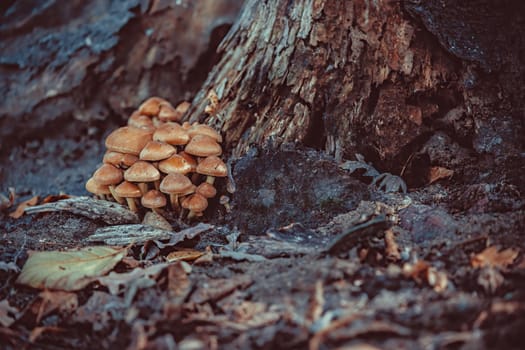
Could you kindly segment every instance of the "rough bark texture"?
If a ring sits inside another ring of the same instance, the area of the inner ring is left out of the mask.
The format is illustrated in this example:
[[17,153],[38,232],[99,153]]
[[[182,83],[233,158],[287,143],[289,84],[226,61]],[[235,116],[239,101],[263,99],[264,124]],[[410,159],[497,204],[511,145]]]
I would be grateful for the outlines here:
[[[278,144],[287,141],[297,141],[323,149],[340,159],[361,151],[370,160],[381,160],[382,168],[397,172],[406,167],[408,173],[416,171],[422,163],[440,165],[456,170],[457,174],[472,175],[464,167],[479,161],[481,155],[514,157],[514,164],[519,163],[523,146],[523,111],[524,89],[515,79],[524,77],[524,68],[519,62],[523,57],[525,45],[518,29],[523,26],[523,12],[516,1],[493,4],[487,1],[472,1],[459,6],[452,1],[411,1],[403,2],[357,0],[353,1],[319,0],[283,1],[264,1],[248,0],[238,20],[219,47],[222,58],[214,68],[194,102],[188,119],[204,121],[222,129],[235,155],[243,154],[251,144],[261,144],[269,140]],[[212,88],[216,91],[221,101],[218,116],[203,115],[207,94]],[[445,158],[443,149],[453,150],[458,159]]]
[[86,133],[87,126],[113,119],[120,122],[143,100],[152,95],[160,95],[175,103],[191,96],[201,84],[215,59],[213,52],[220,39],[231,25],[241,4],[241,0],[164,1],[142,0],[120,1],[107,0],[83,1],[30,0],[3,2],[0,8],[0,92],[2,99],[0,106],[0,147],[6,148],[28,137],[41,137],[44,129],[46,134],[65,131],[63,124],[69,124],[80,134]]

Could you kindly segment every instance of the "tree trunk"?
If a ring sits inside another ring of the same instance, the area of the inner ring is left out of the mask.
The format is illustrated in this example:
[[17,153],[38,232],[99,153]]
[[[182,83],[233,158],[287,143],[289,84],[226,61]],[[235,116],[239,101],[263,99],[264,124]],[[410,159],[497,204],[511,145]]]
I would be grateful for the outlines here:
[[[512,33],[523,24],[523,11],[514,12],[516,0],[492,6],[488,1],[472,1],[470,5],[458,5],[451,1],[406,1],[404,6],[400,1],[279,0],[271,1],[247,0],[237,21],[219,47],[220,60],[195,98],[187,119],[213,124],[222,130],[226,143],[234,155],[241,155],[253,144],[261,145],[270,140],[275,144],[293,141],[324,149],[338,159],[350,157],[358,151],[371,160],[380,160],[384,168],[398,172],[410,165],[417,167],[417,159],[460,170],[460,163],[476,163],[471,153],[518,156],[523,148],[523,86],[509,76],[524,76],[524,69],[518,60],[525,46],[520,36]],[[204,114],[208,94],[213,88],[220,99],[219,113],[215,115]],[[482,47],[491,40],[490,35],[498,38],[496,47]],[[504,25],[504,35],[499,34],[496,25]],[[497,56],[493,53],[502,46],[506,49]],[[437,38],[422,27],[422,21]],[[447,156],[439,148],[448,148]]]

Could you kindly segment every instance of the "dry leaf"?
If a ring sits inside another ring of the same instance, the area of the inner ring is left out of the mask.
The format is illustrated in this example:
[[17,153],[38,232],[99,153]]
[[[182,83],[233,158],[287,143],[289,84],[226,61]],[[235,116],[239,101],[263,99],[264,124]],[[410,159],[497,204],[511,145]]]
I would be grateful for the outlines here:
[[8,301],[9,300],[5,299],[1,301],[0,302],[0,325],[4,327],[8,327],[15,322],[18,317],[19,311],[17,308],[10,306]]
[[106,276],[100,277],[97,279],[99,283],[107,287],[112,295],[118,295],[121,291],[122,286],[125,290],[133,288],[140,284],[144,285],[143,281],[148,280],[154,281],[164,269],[170,265],[166,263],[149,266],[148,268],[136,268],[129,272],[121,273],[112,272]]
[[448,278],[445,272],[439,271],[430,265],[426,262],[422,260],[418,260],[415,264],[406,263],[403,267],[403,274],[407,277],[411,278],[419,284],[425,283],[432,287],[437,292],[442,292],[447,289],[448,283]]
[[35,316],[35,322],[38,324],[44,317],[58,310],[61,313],[68,314],[74,311],[78,306],[78,299],[75,293],[60,291],[55,291],[45,290],[40,293],[38,298],[33,302],[29,308],[29,311]]
[[517,257],[520,252],[516,249],[510,248],[503,250],[499,250],[500,248],[496,246],[491,246],[482,251],[482,252],[471,257],[471,264],[474,268],[489,267],[495,267],[499,268],[504,269],[511,265]]
[[430,167],[428,177],[428,184],[431,184],[441,179],[453,177],[454,171],[443,167],[435,166],[434,167]]
[[10,217],[17,219],[21,217],[24,213],[26,208],[29,206],[33,206],[37,204],[38,202],[39,196],[35,196],[30,199],[25,201],[24,201],[18,205],[17,209],[9,214]]
[[71,198],[71,196],[64,194],[60,194],[58,195],[50,195],[43,199],[41,204],[43,204],[55,202],[60,200],[67,199]]
[[385,231],[385,250],[387,258],[390,261],[399,261],[401,257],[399,248],[395,240],[394,232],[390,229],[389,229]]
[[504,282],[505,280],[503,276],[499,271],[499,270],[493,267],[489,266],[482,269],[477,279],[477,283],[488,293],[491,294],[495,293]]
[[313,294],[310,299],[306,317],[307,322],[311,325],[314,323],[322,316],[325,303],[324,294],[323,282],[320,280],[318,280],[315,285],[315,289]]
[[148,225],[162,230],[173,231],[173,228],[171,224],[161,215],[153,211],[148,211],[145,215],[142,222],[143,225]]
[[191,261],[195,260],[204,255],[204,252],[189,248],[181,248],[181,249],[174,251],[170,252],[166,257],[167,262],[186,261]]
[[20,284],[27,285],[35,288],[44,289],[44,288],[57,290],[72,291],[82,289],[96,278],[103,275],[112,270],[115,265],[122,260],[127,253],[127,248],[122,248],[118,249],[105,246],[94,246],[84,248],[77,250],[61,251],[31,252],[29,257],[23,268],[16,282]]

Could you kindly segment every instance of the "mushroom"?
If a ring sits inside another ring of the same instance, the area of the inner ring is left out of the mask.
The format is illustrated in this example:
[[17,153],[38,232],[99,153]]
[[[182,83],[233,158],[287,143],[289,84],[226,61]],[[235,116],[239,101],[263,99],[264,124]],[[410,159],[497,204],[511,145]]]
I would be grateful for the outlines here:
[[202,216],[208,205],[208,202],[206,198],[199,194],[196,193],[186,198],[182,202],[182,207],[189,210],[188,219],[189,220],[196,216]]
[[186,146],[184,150],[188,154],[200,157],[214,156],[218,156],[222,154],[222,150],[220,146],[215,139],[207,135],[198,134],[194,136]]
[[122,183],[115,188],[115,192],[121,197],[126,199],[127,204],[131,211],[138,212],[137,206],[136,205],[135,198],[140,198],[142,195],[142,193],[138,186],[132,183],[127,181],[123,181]]
[[116,194],[114,190],[115,186],[121,182],[123,178],[122,170],[121,170],[110,164],[103,164],[100,168],[96,170],[92,177],[94,181],[100,185],[107,185],[111,193],[115,200],[121,204],[125,201]]
[[153,140],[167,143],[175,146],[180,145],[185,145],[189,142],[190,138],[188,133],[180,124],[174,123],[169,122],[159,126],[153,135]]
[[100,199],[106,199],[105,196],[111,194],[111,191],[109,190],[109,186],[105,185],[102,185],[98,184],[92,177],[86,182],[85,187],[87,191],[94,194]]
[[138,109],[139,113],[150,117],[157,117],[160,111],[161,105],[165,104],[170,105],[168,101],[159,97],[150,97],[141,104]]
[[194,186],[188,178],[182,174],[178,173],[170,173],[164,178],[160,184],[160,191],[169,195],[170,197],[170,202],[173,210],[177,211],[181,209],[180,208],[178,200],[178,196],[182,195],[186,195],[194,192]]
[[138,156],[144,147],[152,138],[153,133],[154,132],[138,128],[128,126],[119,128],[114,131],[106,138],[105,145],[108,150],[122,153],[126,153]]
[[135,155],[122,153],[114,151],[108,151],[104,155],[103,159],[103,163],[113,164],[114,166],[122,169],[127,169],[136,162],[139,158]]
[[186,111],[181,111],[178,105],[176,109],[172,105],[162,104],[161,104],[159,113],[158,114],[158,118],[163,122],[177,122],[181,120],[182,116],[185,112]]
[[228,173],[227,166],[219,157],[215,156],[209,156],[204,159],[199,163],[197,167],[196,172],[207,176],[206,182],[213,184],[216,177],[226,177]]
[[207,182],[203,182],[196,188],[195,193],[197,193],[208,199],[215,197],[217,193],[217,191],[213,185]]
[[160,174],[158,170],[151,164],[145,161],[141,161],[139,160],[128,169],[124,173],[124,180],[137,183],[142,193],[145,194],[148,190],[147,182],[155,182],[155,187],[158,188],[158,182],[160,178]]
[[151,190],[146,193],[146,195],[145,193],[141,199],[141,203],[143,207],[149,208],[153,211],[162,216],[162,211],[159,209],[165,206],[166,206],[166,199],[164,195],[160,192],[157,190]]
[[169,158],[171,156],[176,153],[176,148],[169,144],[163,142],[155,141],[149,141],[142,150],[139,156],[141,160],[150,161],[157,161]]
[[211,137],[217,141],[218,143],[222,142],[222,137],[216,130],[209,126],[204,124],[194,124],[188,131],[190,138],[192,138],[197,135],[206,135]]
[[186,174],[190,172],[194,169],[193,165],[184,157],[180,155],[176,154],[165,160],[160,161],[158,165],[159,170],[167,174],[174,173]]
[[227,213],[230,213],[231,211],[230,199],[229,197],[225,195],[221,195],[219,199],[219,203],[224,206]]
[[135,111],[130,117],[128,120],[128,125],[132,127],[143,129],[149,131],[154,131],[155,127],[151,118],[145,115],[141,115],[138,111]]

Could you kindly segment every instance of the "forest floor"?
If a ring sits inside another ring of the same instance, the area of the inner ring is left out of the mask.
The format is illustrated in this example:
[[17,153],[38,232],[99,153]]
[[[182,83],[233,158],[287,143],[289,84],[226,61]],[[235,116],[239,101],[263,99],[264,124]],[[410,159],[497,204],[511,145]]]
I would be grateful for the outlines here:
[[[84,183],[101,161],[103,132],[90,128],[83,137],[56,136],[15,146],[0,160],[0,189],[13,188],[14,202],[0,213],[0,344],[2,349],[42,348],[47,349],[75,348],[186,349],[242,348],[445,349],[519,348],[525,327],[525,212],[521,197],[502,184],[463,184],[448,178],[420,188],[388,193],[374,185],[359,169],[352,173],[321,152],[290,145],[277,150],[261,147],[232,162],[235,192],[228,194],[223,180],[219,191],[231,197],[230,210],[215,202],[201,220],[210,225],[173,245],[153,241],[127,246],[126,255],[104,280],[97,280],[74,292],[34,289],[15,283],[30,251],[56,251],[95,245],[87,238],[99,228],[107,225],[104,221],[62,211],[10,217],[19,203],[38,195],[37,204],[50,195],[85,196]],[[198,223],[182,223],[168,214],[175,233]],[[167,257],[174,251],[187,253],[185,262]]]

